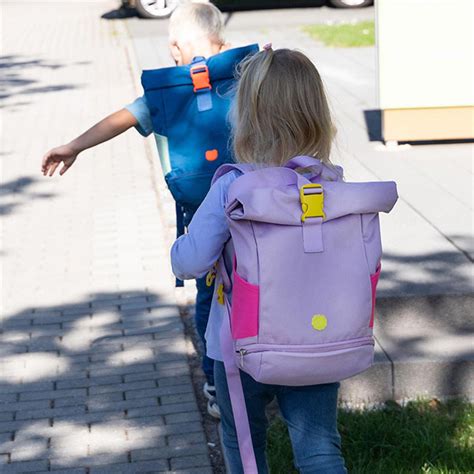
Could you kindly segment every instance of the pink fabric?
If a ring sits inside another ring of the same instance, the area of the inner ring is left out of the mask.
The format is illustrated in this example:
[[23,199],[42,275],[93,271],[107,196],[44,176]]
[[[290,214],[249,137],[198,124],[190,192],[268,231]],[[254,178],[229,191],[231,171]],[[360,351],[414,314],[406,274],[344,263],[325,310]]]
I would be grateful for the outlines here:
[[258,336],[258,321],[259,299],[259,287],[251,284],[244,280],[237,272],[234,265],[232,296],[231,321],[231,329],[233,340],[244,338]]
[[371,281],[372,297],[372,305],[371,316],[370,320],[369,327],[372,328],[374,324],[375,305],[376,299],[376,288],[380,275],[381,269],[381,265],[379,264],[375,273],[370,276]]

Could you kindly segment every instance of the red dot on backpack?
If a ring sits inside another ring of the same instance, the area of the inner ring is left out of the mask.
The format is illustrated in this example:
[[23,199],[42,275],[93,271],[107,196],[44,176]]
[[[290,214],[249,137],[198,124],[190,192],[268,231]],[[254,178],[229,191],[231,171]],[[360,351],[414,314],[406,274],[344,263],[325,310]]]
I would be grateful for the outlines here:
[[215,161],[218,157],[218,151],[217,149],[213,149],[211,150],[207,150],[205,154],[205,157],[207,161]]

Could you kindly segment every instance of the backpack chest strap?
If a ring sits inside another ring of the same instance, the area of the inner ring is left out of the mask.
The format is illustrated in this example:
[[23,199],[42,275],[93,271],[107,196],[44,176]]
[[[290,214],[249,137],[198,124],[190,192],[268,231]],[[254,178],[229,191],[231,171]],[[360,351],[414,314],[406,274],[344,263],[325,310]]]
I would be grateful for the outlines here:
[[201,60],[194,62],[190,69],[190,74],[193,84],[195,95],[196,93],[198,111],[201,112],[211,110],[213,106],[211,91],[212,87],[210,82],[209,71],[206,61],[203,57]]
[[324,251],[322,231],[322,225],[323,219],[320,217],[317,217],[308,219],[302,224],[302,232],[304,252],[307,253],[318,253]]
[[324,197],[322,185],[310,183],[312,184],[305,184],[300,187],[300,197],[302,213],[301,216],[303,245],[305,253],[317,253],[324,251],[322,232],[322,224],[325,216],[323,208],[324,204]]

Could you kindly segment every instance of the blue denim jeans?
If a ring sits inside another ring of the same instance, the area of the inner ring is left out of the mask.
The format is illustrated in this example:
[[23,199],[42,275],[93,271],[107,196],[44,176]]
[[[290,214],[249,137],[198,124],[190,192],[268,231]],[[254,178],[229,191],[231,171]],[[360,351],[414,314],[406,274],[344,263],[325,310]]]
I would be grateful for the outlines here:
[[207,351],[205,336],[214,289],[214,283],[210,288],[206,284],[206,277],[204,277],[196,280],[197,292],[195,312],[195,322],[196,328],[204,349],[202,361],[202,368],[206,378],[206,380],[210,385],[214,385],[214,360],[210,358],[206,355]]
[[[300,387],[268,385],[259,383],[246,373],[240,371],[249,419],[253,445],[259,474],[268,474],[268,468],[265,453],[268,423],[265,413],[265,407],[276,397],[283,417],[288,427],[294,454],[296,468],[303,474],[345,474],[346,471],[341,453],[341,442],[337,427],[337,401],[338,383]],[[231,474],[239,474],[243,473],[223,362],[215,361],[214,372],[218,404],[220,408],[225,456]]]

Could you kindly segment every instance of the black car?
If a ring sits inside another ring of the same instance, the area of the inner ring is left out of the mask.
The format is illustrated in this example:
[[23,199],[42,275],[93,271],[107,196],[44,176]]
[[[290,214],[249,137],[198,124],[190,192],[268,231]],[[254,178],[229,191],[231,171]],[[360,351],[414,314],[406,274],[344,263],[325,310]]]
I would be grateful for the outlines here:
[[[261,0],[257,1],[253,0],[213,0],[213,3],[223,10],[229,10],[279,7],[320,5],[328,4],[338,8],[356,8],[365,7],[373,4],[373,0],[309,0],[303,1]],[[140,16],[146,18],[166,18],[170,16],[173,11],[182,0],[122,0],[122,4],[127,7],[135,8]]]

